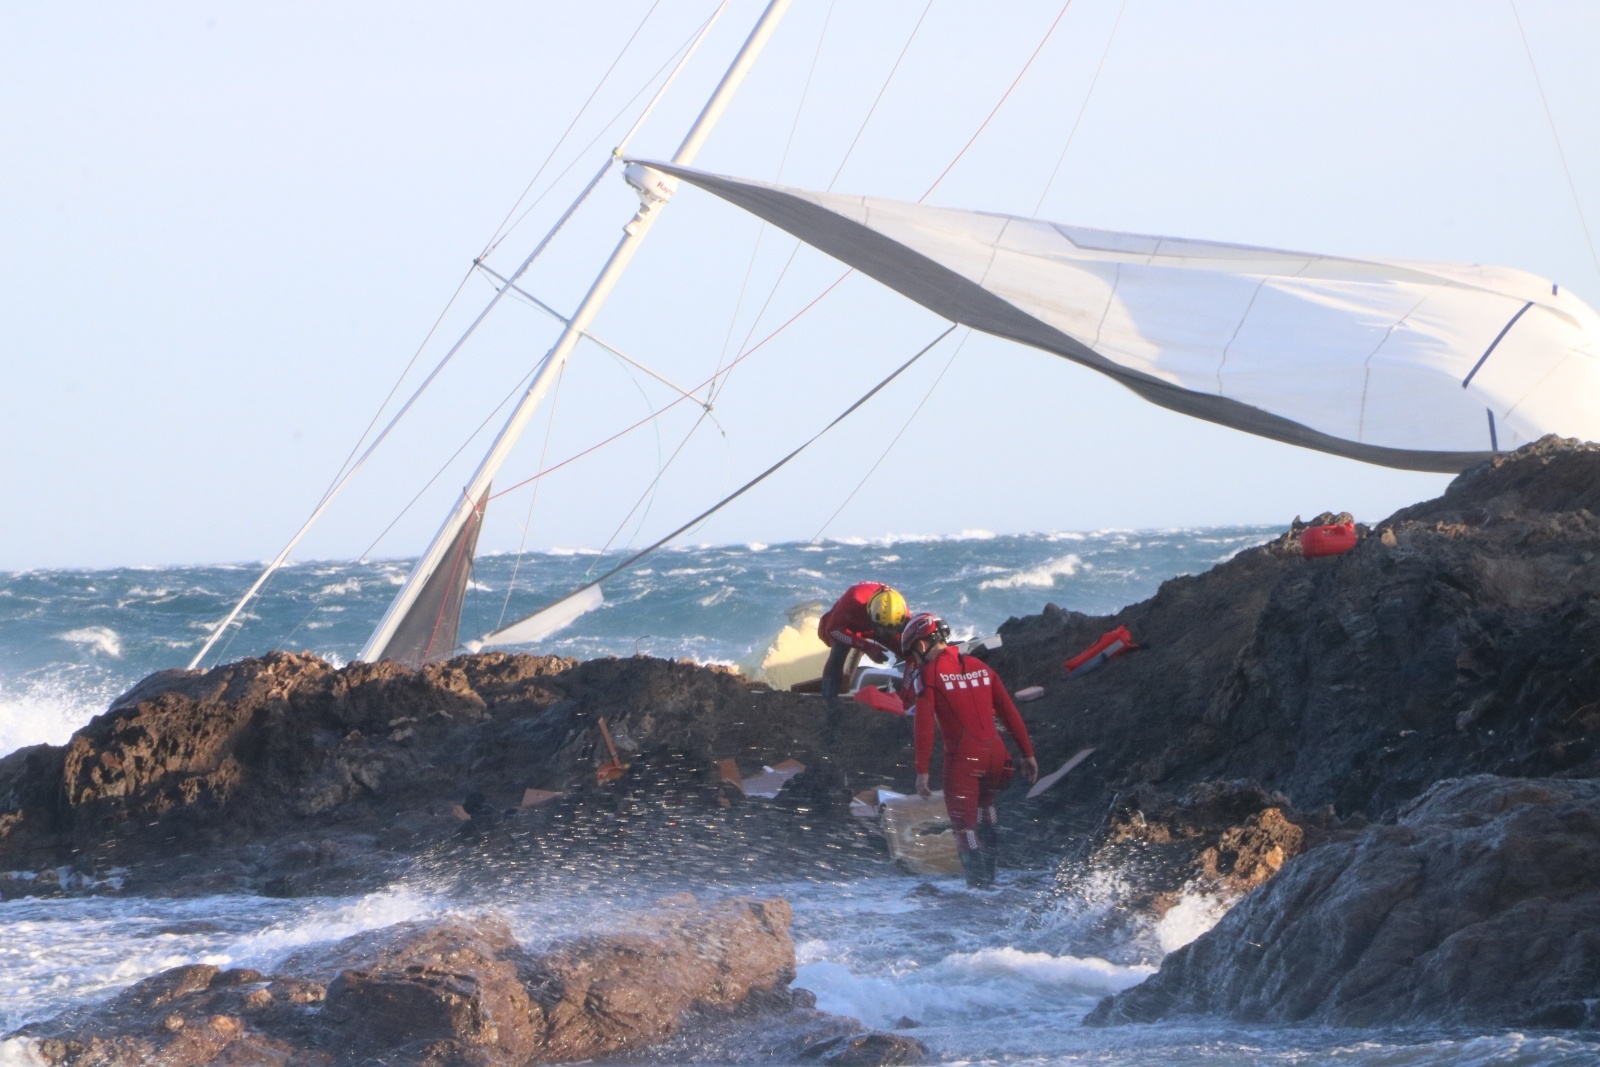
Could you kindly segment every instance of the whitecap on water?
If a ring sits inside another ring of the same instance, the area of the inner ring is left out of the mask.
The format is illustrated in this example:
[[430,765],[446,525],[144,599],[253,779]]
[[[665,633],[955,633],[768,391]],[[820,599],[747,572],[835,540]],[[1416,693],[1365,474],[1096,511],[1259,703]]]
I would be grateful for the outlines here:
[[979,585],[979,590],[1018,588],[1054,588],[1057,577],[1069,577],[1075,575],[1084,564],[1077,554],[1069,554],[1049,561],[1041,565],[1012,573],[1006,576],[982,581]]
[[362,588],[358,578],[349,578],[344,580],[326,585],[319,591],[319,596],[335,596],[359,592]]
[[58,635],[58,639],[82,646],[90,651],[104,654],[115,658],[122,655],[121,639],[117,632],[105,626],[90,626],[71,630]]

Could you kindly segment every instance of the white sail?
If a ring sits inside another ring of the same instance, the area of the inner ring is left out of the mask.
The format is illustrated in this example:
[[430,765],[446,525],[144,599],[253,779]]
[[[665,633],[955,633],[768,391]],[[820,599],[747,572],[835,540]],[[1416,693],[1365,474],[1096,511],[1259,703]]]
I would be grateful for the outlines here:
[[1450,472],[1550,433],[1600,441],[1600,318],[1584,302],[1536,275],[1500,267],[1348,258],[1089,229],[1031,219],[792,189],[661,164],[649,164],[732,202],[951,320],[1063,356],[1107,374],[1153,403],[1269,438],[1397,468]]
[[582,615],[601,606],[605,602],[599,583],[589,585],[545,608],[479,639],[466,642],[467,651],[476,652],[487,646],[527,644],[539,641],[565,627]]

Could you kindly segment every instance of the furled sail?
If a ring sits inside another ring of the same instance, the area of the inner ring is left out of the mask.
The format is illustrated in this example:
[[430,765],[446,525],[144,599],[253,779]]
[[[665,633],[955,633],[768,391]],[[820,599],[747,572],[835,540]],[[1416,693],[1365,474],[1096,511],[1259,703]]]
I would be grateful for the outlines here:
[[712,192],[850,265],[949,320],[1042,349],[1100,371],[1160,406],[1268,438],[1395,468],[1450,472],[1550,433],[1600,441],[1600,317],[1584,302],[1538,276],[1501,267],[1336,257],[1089,229],[1017,217],[791,189],[651,162],[655,168]]
[[449,546],[441,563],[428,577],[386,644],[374,658],[392,659],[412,667],[447,659],[454,655],[458,645],[459,628],[465,592],[471,577],[476,545],[482,525],[488,494],[486,489]]

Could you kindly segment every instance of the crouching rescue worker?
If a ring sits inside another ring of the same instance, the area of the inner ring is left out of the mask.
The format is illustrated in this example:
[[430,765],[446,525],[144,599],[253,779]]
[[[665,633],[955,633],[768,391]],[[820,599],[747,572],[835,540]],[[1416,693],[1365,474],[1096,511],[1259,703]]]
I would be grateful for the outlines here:
[[866,582],[851,586],[819,621],[818,636],[831,650],[823,675],[822,694],[832,703],[842,688],[845,662],[852,650],[858,650],[878,664],[886,662],[891,652],[900,649],[900,633],[909,615],[904,597],[893,588],[880,583]]
[[998,845],[996,794],[1012,780],[1013,763],[995,722],[998,716],[1022,753],[1021,766],[1030,784],[1038,779],[1038,768],[1026,727],[997,674],[979,659],[965,655],[949,643],[949,627],[938,617],[926,612],[911,617],[901,633],[901,649],[911,666],[916,697],[915,732],[916,791],[924,798],[930,797],[929,772],[936,723],[944,745],[943,792],[968,885],[987,887],[994,883]]

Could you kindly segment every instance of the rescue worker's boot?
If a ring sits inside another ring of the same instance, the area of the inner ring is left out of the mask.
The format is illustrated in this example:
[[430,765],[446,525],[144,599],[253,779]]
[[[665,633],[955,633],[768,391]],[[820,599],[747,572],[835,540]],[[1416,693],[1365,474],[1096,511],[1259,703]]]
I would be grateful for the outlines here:
[[968,886],[974,888],[984,888],[991,883],[985,879],[987,869],[981,850],[962,850],[958,853]]
[[976,830],[980,847],[978,855],[982,858],[985,887],[993,886],[996,876],[999,841],[999,827],[993,823],[980,823]]

